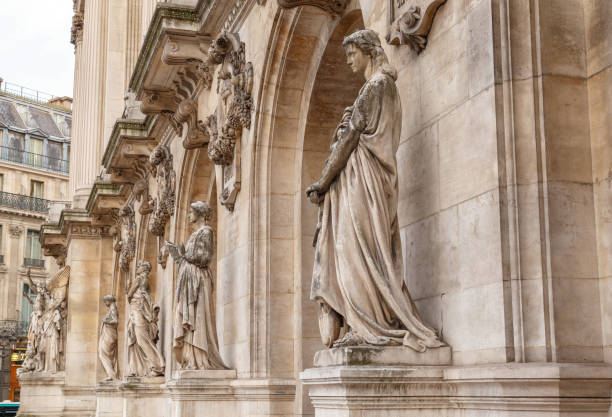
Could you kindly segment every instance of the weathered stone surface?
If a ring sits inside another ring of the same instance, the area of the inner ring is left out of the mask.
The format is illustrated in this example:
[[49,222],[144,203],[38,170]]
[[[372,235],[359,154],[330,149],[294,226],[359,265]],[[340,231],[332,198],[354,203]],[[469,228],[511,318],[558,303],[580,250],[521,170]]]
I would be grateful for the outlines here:
[[373,347],[375,346],[354,346],[350,347],[333,348],[316,352],[314,359],[314,367],[339,366],[369,366],[388,365],[399,366],[414,365],[418,366],[435,365],[449,365],[452,363],[451,356],[451,348],[447,346],[428,350],[425,352],[417,352],[407,347],[401,346]]

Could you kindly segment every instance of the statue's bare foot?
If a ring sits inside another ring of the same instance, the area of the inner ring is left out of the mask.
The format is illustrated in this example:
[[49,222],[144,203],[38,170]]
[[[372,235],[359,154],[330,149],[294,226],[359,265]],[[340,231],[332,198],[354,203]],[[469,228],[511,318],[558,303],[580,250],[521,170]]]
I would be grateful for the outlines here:
[[355,346],[366,344],[365,339],[353,331],[349,331],[341,338],[337,340],[332,344],[334,348],[344,347]]

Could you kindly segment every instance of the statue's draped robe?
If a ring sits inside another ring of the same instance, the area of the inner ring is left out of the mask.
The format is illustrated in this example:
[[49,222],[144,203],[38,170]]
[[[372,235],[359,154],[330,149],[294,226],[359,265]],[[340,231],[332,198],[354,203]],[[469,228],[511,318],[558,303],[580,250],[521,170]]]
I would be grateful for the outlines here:
[[158,350],[156,346],[158,331],[157,323],[153,319],[156,315],[155,309],[160,309],[153,301],[148,292],[144,289],[138,288],[133,295],[130,301],[130,313],[128,325],[128,371],[130,375],[143,376],[162,375],[165,368],[165,362],[163,357]]
[[174,323],[174,349],[176,358],[183,369],[226,369],[219,352],[212,293],[212,277],[208,266],[213,254],[213,229],[209,226],[202,226],[190,236],[185,248],[185,253],[179,264]]
[[380,70],[365,82],[354,104],[350,125],[360,133],[358,145],[351,154],[345,166],[332,183],[322,202],[319,234],[317,238],[311,295],[312,300],[323,300],[345,319],[350,328],[367,343],[376,345],[403,344],[419,351],[443,345],[432,330],[423,323],[411,299],[402,277],[403,264],[397,214],[398,188],[396,153],[399,145],[402,117],[400,100],[393,74]]
[[113,305],[107,316],[108,321],[103,321],[100,333],[99,344],[99,357],[106,374],[110,378],[117,378],[118,372],[118,362],[117,347],[118,335],[117,330],[118,314],[115,306]]

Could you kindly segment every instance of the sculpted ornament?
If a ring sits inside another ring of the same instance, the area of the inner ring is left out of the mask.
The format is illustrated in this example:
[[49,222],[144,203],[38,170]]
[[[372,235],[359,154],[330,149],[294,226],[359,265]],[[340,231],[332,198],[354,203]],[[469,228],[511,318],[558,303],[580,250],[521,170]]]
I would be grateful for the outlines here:
[[[347,61],[354,72],[364,74],[366,81],[353,105],[347,108],[332,138],[331,153],[322,172],[321,179],[306,189],[308,199],[319,206],[318,224],[315,234],[315,259],[311,292],[311,299],[319,304],[319,319],[322,342],[329,347],[337,347],[361,345],[404,345],[421,352],[444,345],[434,330],[424,324],[410,296],[402,275],[403,263],[397,213],[398,203],[398,181],[396,155],[399,144],[402,120],[400,97],[396,84],[397,73],[389,64],[376,32],[363,29],[350,35],[343,42],[347,56]],[[349,331],[341,338],[340,329],[343,324]]]
[[148,261],[140,260],[137,265],[136,278],[129,289],[127,297],[130,308],[127,330],[128,350],[128,376],[159,376],[164,374],[165,362],[156,345],[158,340],[158,317],[160,308],[153,300],[150,294],[149,276],[151,269],[151,265]]
[[33,305],[28,333],[28,342],[25,361],[21,373],[34,371],[41,372],[57,372],[65,369],[66,318],[67,314],[66,303],[67,288],[70,275],[70,266],[64,266],[51,278],[33,283],[29,269],[27,276],[30,286],[36,295],[36,300],[29,300]]
[[208,146],[208,153],[210,158],[216,165],[229,165],[234,157],[233,150],[236,142],[240,137],[243,128],[249,129],[252,109],[252,101],[251,94],[253,82],[253,73],[252,64],[245,61],[245,45],[240,40],[238,34],[230,33],[221,33],[211,44],[208,54],[210,62],[221,66],[218,73],[217,93],[219,97],[219,103],[216,113],[217,123],[221,128],[220,135],[216,135],[215,140],[210,142]]
[[214,254],[214,233],[208,222],[212,216],[212,210],[205,202],[197,201],[190,205],[189,221],[196,227],[196,231],[191,235],[186,245],[167,242],[165,243],[178,266],[178,277],[175,301],[173,333],[174,337],[173,348],[175,357],[181,369],[227,369],[219,353],[216,327],[212,277],[209,264]]
[[[433,21],[438,10],[447,0],[433,0],[427,7],[424,14],[421,16],[421,8],[417,6],[412,6],[396,20],[394,19],[395,7],[394,3],[390,5],[390,30],[386,38],[387,42],[392,45],[408,45],[416,52],[420,54],[426,47],[429,33],[433,24]],[[400,7],[406,3],[402,0]]]
[[174,213],[175,207],[176,176],[173,167],[173,157],[168,147],[164,145],[160,145],[154,149],[150,156],[149,161],[157,182],[157,196],[153,201],[153,210],[149,222],[149,231],[153,234],[158,237],[158,261],[165,269],[168,253],[164,246],[164,238],[167,220],[168,221]]
[[136,230],[135,215],[133,207],[133,203],[130,204],[125,204],[119,211],[120,241],[115,245],[115,250],[119,252],[119,265],[122,271],[128,274],[131,262],[134,258],[136,249]]
[[222,182],[221,203],[232,212],[240,186],[240,141],[243,129],[250,129],[253,103],[251,95],[253,83],[253,71],[252,64],[245,59],[245,45],[241,42],[238,34],[224,32],[214,39],[209,49],[208,56],[211,63],[219,65],[217,90],[218,100],[217,108],[214,114],[208,117],[202,125],[209,137],[208,156],[216,164],[222,166]]
[[109,308],[108,312],[102,321],[102,325],[100,330],[99,343],[99,358],[103,368],[107,376],[106,381],[116,380],[118,376],[118,353],[117,349],[118,337],[117,331],[118,319],[118,312],[116,304],[116,298],[112,295],[107,295],[103,297],[104,304]]

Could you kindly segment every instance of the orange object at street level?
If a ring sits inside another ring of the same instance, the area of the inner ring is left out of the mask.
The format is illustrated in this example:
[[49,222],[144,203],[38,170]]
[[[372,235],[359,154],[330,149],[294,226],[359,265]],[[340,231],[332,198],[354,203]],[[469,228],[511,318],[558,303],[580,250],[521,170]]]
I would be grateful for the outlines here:
[[20,402],[20,388],[19,381],[17,375],[17,371],[22,365],[24,359],[25,353],[25,349],[22,348],[18,348],[13,350],[11,357],[10,373],[9,386],[9,401],[14,402]]

